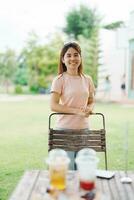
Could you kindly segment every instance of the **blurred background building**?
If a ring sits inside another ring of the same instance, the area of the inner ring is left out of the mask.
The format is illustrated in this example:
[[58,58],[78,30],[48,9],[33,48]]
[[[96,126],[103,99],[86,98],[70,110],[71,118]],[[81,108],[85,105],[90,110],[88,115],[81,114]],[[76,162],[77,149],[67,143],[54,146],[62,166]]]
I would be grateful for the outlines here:
[[100,62],[102,64],[99,71],[99,78],[97,91],[97,96],[100,97],[104,91],[105,89],[105,77],[109,76],[110,81],[111,85],[110,98],[111,101],[117,101],[123,98],[121,85],[124,80],[125,88],[126,86],[125,91],[126,95],[125,98],[130,99],[134,99],[134,11],[130,12],[130,17],[128,21],[124,22],[124,25],[119,28],[115,30],[108,30],[102,29],[100,35],[102,54]]

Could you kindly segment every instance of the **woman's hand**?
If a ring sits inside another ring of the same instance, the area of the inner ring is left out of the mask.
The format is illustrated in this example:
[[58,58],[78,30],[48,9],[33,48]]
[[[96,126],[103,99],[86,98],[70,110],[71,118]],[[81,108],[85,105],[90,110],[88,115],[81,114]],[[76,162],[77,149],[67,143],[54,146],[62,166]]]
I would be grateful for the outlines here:
[[79,109],[78,113],[77,114],[84,117],[88,117],[87,116],[86,112],[82,109]]
[[86,117],[89,117],[90,114],[92,114],[92,110],[91,107],[89,107],[87,106],[85,111],[86,115]]
[[87,108],[81,108],[81,110],[84,114],[85,117],[89,117],[89,116],[92,112],[92,108],[89,106],[85,107]]

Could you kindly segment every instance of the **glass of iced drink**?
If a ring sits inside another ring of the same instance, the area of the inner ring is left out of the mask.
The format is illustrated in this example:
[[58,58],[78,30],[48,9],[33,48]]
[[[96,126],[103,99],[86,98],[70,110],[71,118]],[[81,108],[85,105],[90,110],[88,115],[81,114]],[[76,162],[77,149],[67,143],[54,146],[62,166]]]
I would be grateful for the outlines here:
[[94,189],[95,189],[95,184],[96,174],[97,164],[99,160],[96,155],[96,153],[93,149],[89,148],[85,148],[79,151],[75,160],[76,162],[79,176],[79,180],[80,188],[84,190],[91,191]]
[[69,164],[70,160],[67,155],[67,154],[64,150],[60,149],[54,149],[50,151],[49,154],[48,159],[47,157],[46,163],[48,164],[49,168],[50,185],[55,188],[59,190],[64,190],[66,187],[66,180],[67,180],[66,178]]

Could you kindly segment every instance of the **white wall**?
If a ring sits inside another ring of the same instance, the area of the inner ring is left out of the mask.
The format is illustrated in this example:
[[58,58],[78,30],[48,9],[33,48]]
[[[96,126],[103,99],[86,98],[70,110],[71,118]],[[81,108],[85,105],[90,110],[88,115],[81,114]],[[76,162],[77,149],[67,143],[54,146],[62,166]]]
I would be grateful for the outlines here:
[[[105,75],[110,75],[111,87],[111,100],[115,100],[119,99],[121,94],[120,87],[121,81],[121,77],[124,72],[124,58],[125,50],[123,49],[119,49],[117,45],[117,34],[115,31],[101,30],[100,36],[100,40],[102,53],[101,63],[103,64],[101,67],[106,69]],[[103,88],[99,80],[100,85],[99,83],[98,89],[99,91],[99,88]]]
[[[101,68],[106,69],[105,71],[105,75],[110,75],[111,85],[111,100],[117,100],[121,99],[121,90],[120,88],[122,76],[125,72],[126,76],[126,83],[128,83],[128,71],[130,62],[129,57],[129,40],[134,39],[134,12],[133,10],[130,14],[130,18],[128,22],[125,22],[125,23],[124,27],[122,27],[114,31],[106,30],[102,29],[100,33],[100,44],[102,52],[102,57],[100,61],[102,64]],[[103,86],[104,86],[101,77],[101,71],[99,75],[98,86],[98,90],[96,91],[102,90]],[[128,90],[128,84],[126,84],[127,88]]]

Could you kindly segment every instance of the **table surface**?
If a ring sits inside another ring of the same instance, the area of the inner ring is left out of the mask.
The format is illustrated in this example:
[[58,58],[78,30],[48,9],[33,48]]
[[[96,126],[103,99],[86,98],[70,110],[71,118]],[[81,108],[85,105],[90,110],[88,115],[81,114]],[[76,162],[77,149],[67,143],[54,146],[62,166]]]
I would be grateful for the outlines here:
[[[49,199],[46,192],[46,187],[47,189],[49,179],[48,178],[48,171],[44,170],[29,170],[31,171],[26,171],[22,177],[16,188],[9,199],[10,200],[45,200]],[[123,171],[115,171],[115,175],[114,177],[110,179],[98,178],[96,180],[96,187],[100,194],[106,198],[101,198],[101,195],[100,196],[100,197],[96,199],[103,200],[101,199],[110,200],[134,200],[134,172],[130,171],[128,172],[128,176],[132,179],[132,183],[127,184],[125,183],[121,183],[120,179],[126,175]],[[69,171],[68,174],[68,178],[74,177],[73,178],[73,180],[76,176],[77,172],[75,171]],[[75,183],[71,186],[75,188]],[[75,198],[69,199],[74,200],[75,200]]]

